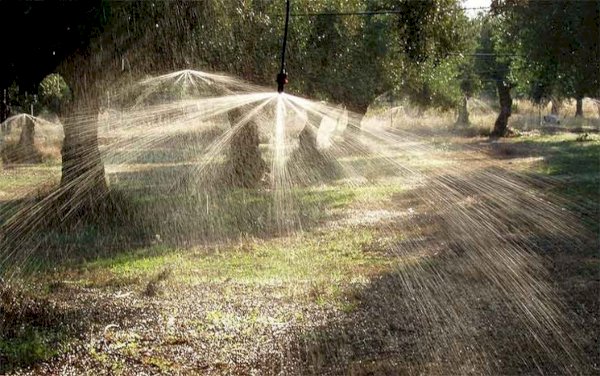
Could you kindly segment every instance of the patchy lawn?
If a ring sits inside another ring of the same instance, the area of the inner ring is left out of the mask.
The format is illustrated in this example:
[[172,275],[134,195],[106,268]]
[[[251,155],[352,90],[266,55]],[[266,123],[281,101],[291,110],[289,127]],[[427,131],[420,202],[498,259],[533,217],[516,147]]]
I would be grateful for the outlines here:
[[[525,373],[598,372],[598,312],[598,238],[582,240],[582,245],[565,244],[572,240],[537,237],[525,230],[501,235],[508,240],[492,250],[498,261],[471,247],[482,239],[452,221],[465,215],[476,219],[481,207],[488,208],[480,193],[456,184],[461,200],[436,202],[425,182],[408,179],[382,156],[363,158],[349,156],[340,159],[347,168],[369,172],[368,181],[336,181],[319,185],[293,188],[294,206],[290,210],[294,232],[282,233],[271,216],[273,203],[268,192],[196,190],[194,195],[140,190],[127,185],[141,176],[127,171],[117,177],[134,214],[127,224],[115,221],[31,239],[37,259],[21,266],[36,273],[21,274],[0,288],[0,372],[16,374],[282,374],[440,374]],[[439,181],[452,183],[451,177],[440,175],[456,161],[465,162],[453,171],[468,173],[484,166],[500,164],[508,170],[550,182],[542,192],[567,198],[576,214],[592,227],[598,224],[599,142],[595,137],[581,141],[573,134],[520,136],[494,144],[479,139],[475,150],[456,147],[454,140],[442,137],[432,139],[431,152],[399,153],[393,159],[407,170],[440,173]],[[1,188],[17,196],[22,188],[57,178],[57,172],[47,167],[44,178],[15,173]],[[536,253],[510,253],[524,235],[532,235]],[[532,301],[545,303],[529,321],[515,313]],[[534,325],[545,320],[555,323],[553,334]],[[529,333],[535,333],[548,347],[540,346]],[[580,348],[569,347],[571,335]],[[175,236],[185,234],[185,242]]]

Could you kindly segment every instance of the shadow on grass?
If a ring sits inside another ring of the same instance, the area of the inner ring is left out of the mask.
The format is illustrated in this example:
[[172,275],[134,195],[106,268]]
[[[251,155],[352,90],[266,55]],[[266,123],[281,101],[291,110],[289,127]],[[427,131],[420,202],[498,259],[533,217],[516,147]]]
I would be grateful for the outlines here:
[[[333,186],[316,186],[292,187],[284,192],[283,197],[268,189],[234,189],[186,178],[191,173],[181,166],[176,169],[165,168],[161,171],[151,170],[120,173],[113,177],[117,182],[107,196],[98,199],[98,207],[92,211],[72,212],[67,219],[64,215],[65,200],[52,191],[30,198],[2,203],[0,210],[4,223],[0,223],[0,242],[1,270],[5,274],[35,271],[103,258],[111,258],[123,253],[135,253],[149,246],[161,245],[160,249],[185,249],[190,247],[226,244],[247,237],[266,239],[311,228],[336,217],[336,209],[342,208],[354,199],[355,193],[350,189]],[[146,187],[140,185],[139,181],[146,182]],[[193,172],[194,167],[186,167]]]
[[[105,328],[105,336],[107,326],[115,322],[123,322],[142,317],[141,309],[130,307],[121,307],[115,310],[110,301],[99,298],[90,300],[78,295],[74,295],[70,297],[71,304],[66,308],[58,304],[55,300],[40,296],[40,291],[36,291],[34,286],[24,287],[9,283],[0,281],[0,373],[4,373],[30,366],[49,359],[67,351],[72,350],[76,340],[84,338],[84,333],[92,331],[101,333],[101,328]],[[63,284],[53,284],[51,293],[70,294],[69,287]],[[145,307],[143,314],[148,315],[152,308]]]
[[[314,327],[301,329],[294,333],[280,351],[289,355],[279,370],[284,374],[326,374],[379,375],[415,374],[524,374],[537,373],[562,374],[569,370],[574,373],[591,372],[590,363],[580,363],[563,350],[561,338],[554,337],[541,329],[531,327],[515,313],[515,307],[503,300],[495,288],[460,256],[452,255],[430,260],[422,260],[418,265],[378,276],[363,288],[352,292],[346,299],[355,302],[351,310]],[[544,341],[543,345],[536,341],[536,336]],[[591,345],[586,351],[595,351]]]
[[[594,345],[598,331],[594,324],[597,320],[596,303],[592,302],[598,282],[589,277],[581,281],[575,270],[561,270],[562,276],[553,276],[546,271],[547,258],[559,262],[561,255],[568,255],[573,263],[584,261],[587,256],[586,244],[579,248],[573,245],[581,240],[556,234],[550,229],[535,228],[529,218],[521,218],[521,207],[497,207],[499,218],[516,218],[497,227],[492,219],[482,226],[472,225],[467,219],[479,218],[478,214],[490,209],[484,203],[460,207],[460,200],[453,205],[428,213],[425,208],[415,207],[419,215],[404,219],[393,230],[409,233],[409,229],[428,230],[391,247],[392,257],[399,257],[399,267],[372,278],[367,284],[348,290],[344,298],[347,309],[333,313],[321,323],[295,329],[276,352],[286,354],[283,361],[265,355],[264,361],[278,366],[273,374],[341,374],[364,375],[431,374],[563,374],[567,373],[592,374],[599,358]],[[467,198],[480,193],[469,184],[450,176],[440,177]],[[427,196],[427,191],[406,191],[404,199]],[[472,176],[467,182],[476,181],[483,176]],[[498,231],[488,232],[485,226],[493,226]],[[556,290],[554,284],[557,279],[561,282]],[[578,297],[564,300],[565,295]]]
[[600,142],[592,140],[579,139],[575,135],[563,135],[562,139],[537,137],[526,137],[514,139],[513,142],[505,142],[494,145],[490,152],[490,156],[498,158],[516,158],[525,156],[536,157],[536,156],[543,157],[546,167],[543,172],[549,175],[574,174],[600,174],[600,166],[599,162],[600,154]]
[[[99,206],[84,216],[76,211],[70,218],[64,218],[63,199],[53,197],[51,192],[26,199],[4,202],[0,210],[2,220],[0,238],[1,273],[12,285],[0,281],[0,372],[7,372],[14,368],[33,365],[61,353],[93,325],[104,325],[125,320],[135,313],[127,308],[116,313],[101,297],[81,296],[81,289],[70,290],[63,282],[56,286],[62,297],[50,293],[51,300],[46,299],[43,291],[29,292],[30,274],[58,269],[78,267],[92,260],[115,260],[124,255],[133,260],[196,247],[235,242],[246,237],[266,239],[281,235],[283,231],[306,230],[334,217],[335,209],[345,207],[355,194],[347,189],[303,187],[288,192],[286,212],[278,213],[273,193],[267,190],[221,189],[190,187],[185,183],[174,190],[168,187],[134,188],[115,188],[102,198]],[[68,307],[59,306],[52,301],[70,301]],[[120,177],[122,181],[141,177],[124,175]],[[72,301],[82,298],[81,304]]]
[[600,201],[598,193],[600,192],[600,143],[596,140],[582,140],[571,134],[554,137],[527,137],[514,139],[513,142],[504,142],[493,145],[489,154],[494,158],[507,159],[530,157],[538,157],[542,159],[528,175],[535,178],[544,177],[550,177],[553,182],[551,192],[559,195],[569,200],[571,209],[580,215],[589,228],[596,231],[598,222],[600,218]]

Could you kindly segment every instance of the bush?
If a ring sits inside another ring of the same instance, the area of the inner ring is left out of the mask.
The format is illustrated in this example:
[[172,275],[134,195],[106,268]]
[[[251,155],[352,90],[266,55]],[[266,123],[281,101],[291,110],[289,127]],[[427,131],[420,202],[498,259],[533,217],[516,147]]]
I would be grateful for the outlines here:
[[51,111],[56,113],[60,113],[63,106],[72,99],[72,94],[70,89],[65,80],[58,74],[54,73],[45,77],[40,84],[39,91],[39,96],[42,103]]

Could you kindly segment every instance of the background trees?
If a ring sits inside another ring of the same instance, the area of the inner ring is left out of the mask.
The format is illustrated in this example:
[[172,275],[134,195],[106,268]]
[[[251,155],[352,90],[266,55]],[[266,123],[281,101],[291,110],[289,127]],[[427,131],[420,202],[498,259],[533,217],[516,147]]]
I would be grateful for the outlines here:
[[[508,105],[508,96],[501,86],[513,88],[520,94],[524,95],[538,103],[551,100],[556,104],[565,98],[575,98],[577,102],[577,116],[582,116],[582,99],[586,96],[597,97],[600,92],[600,51],[597,32],[600,24],[600,3],[591,1],[552,1],[544,2],[513,0],[497,0],[492,3],[492,13],[485,18],[480,45],[480,51],[490,54],[490,58],[484,60],[482,66],[487,73],[485,77],[504,84],[498,84],[499,97]],[[499,135],[503,135],[504,121],[500,121],[494,131]],[[501,114],[511,114],[505,110]]]
[[[581,99],[585,96],[600,96],[598,31],[600,8],[599,2],[494,0],[490,13],[477,20],[468,19],[459,0],[294,0],[289,45],[290,92],[342,104],[361,116],[378,96],[387,92],[398,98],[405,98],[420,108],[459,109],[458,123],[468,123],[467,99],[476,93],[482,82],[484,88],[493,87],[501,108],[492,134],[499,136],[506,134],[514,95],[524,95],[539,103],[552,99],[555,104],[565,97],[578,99],[577,115],[581,115]],[[195,68],[229,73],[254,83],[271,86],[278,68],[284,5],[276,0],[179,2],[145,1],[119,2],[96,0],[84,2],[1,2],[2,14],[12,14],[1,25],[0,34],[5,35],[4,58],[0,60],[0,87],[7,89],[13,81],[18,83],[18,91],[5,90],[9,97],[23,97],[25,92],[33,93],[44,76],[55,71],[61,72],[72,92],[71,111],[93,112],[102,97],[119,87],[121,82],[130,82],[146,75],[184,68]],[[32,23],[45,32],[37,35],[12,32]],[[0,116],[7,117],[8,98]]]
[[460,3],[455,1],[438,1],[430,0],[422,2],[401,2],[398,7],[400,11],[400,15],[397,21],[400,31],[398,42],[400,47],[399,64],[400,68],[396,73],[395,89],[400,95],[407,96],[415,104],[422,108],[434,107],[444,109],[456,108],[461,101],[460,77],[465,75],[461,68],[465,66],[464,54],[468,54],[472,51],[474,39],[474,25],[468,19],[461,7]]
[[600,69],[600,47],[598,43],[598,26],[600,22],[600,3],[591,1],[579,2],[552,2],[545,4],[531,2],[521,9],[516,20],[516,25],[519,29],[519,51],[522,58],[517,61],[517,68],[526,75],[518,81],[524,85],[529,85],[528,93],[533,97],[540,96],[559,98],[576,98],[578,104],[576,115],[582,116],[582,100],[584,96],[598,97],[600,89],[599,75]]
[[[66,58],[76,53],[98,62],[94,67],[103,71],[102,77],[120,78],[191,67],[227,72],[264,85],[272,84],[280,46],[283,6],[279,1],[230,1],[216,0],[201,2],[113,2],[96,0],[89,2],[61,3],[55,6],[47,3],[1,3],[3,13],[14,15],[2,23],[2,34],[7,35],[22,25],[34,24],[45,31],[42,35],[5,38],[6,58],[1,62],[3,70],[0,86],[6,88],[15,80],[23,91],[33,92],[43,77],[61,65],[64,77],[67,70],[77,70]],[[457,0],[384,0],[318,1],[296,0],[293,5],[288,64],[291,75],[290,90],[306,96],[343,103],[360,112],[378,95],[392,89],[421,106],[453,107],[461,102],[467,82],[474,82],[465,64],[466,59],[453,58],[460,54],[467,56],[473,52],[473,36],[477,33]],[[479,59],[488,65],[480,74],[484,80],[499,80],[534,99],[543,97],[572,98],[598,95],[598,2],[495,0],[493,11],[483,22],[485,30],[476,52],[494,54],[493,59]],[[392,14],[334,15],[341,12],[375,12],[390,9]]]

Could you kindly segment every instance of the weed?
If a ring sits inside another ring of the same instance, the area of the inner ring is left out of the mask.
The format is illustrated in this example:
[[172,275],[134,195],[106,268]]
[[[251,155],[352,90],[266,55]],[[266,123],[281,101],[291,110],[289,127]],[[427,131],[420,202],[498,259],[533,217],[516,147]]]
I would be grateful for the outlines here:
[[584,142],[591,141],[592,139],[592,137],[586,132],[581,134],[576,138],[577,143],[578,142]]
[[65,318],[52,302],[32,296],[30,292],[24,290],[0,281],[0,372],[7,370],[12,367],[25,365],[36,361],[48,359],[60,351],[60,345],[68,335],[63,327]]
[[154,276],[147,284],[144,290],[143,295],[150,297],[157,296],[163,292],[163,282],[172,276],[172,268],[165,268]]
[[60,352],[60,348],[56,345],[63,340],[62,336],[56,334],[51,332],[32,328],[26,328],[18,337],[5,339],[0,338],[0,372],[6,370],[6,367],[24,366],[35,362],[47,360]]

